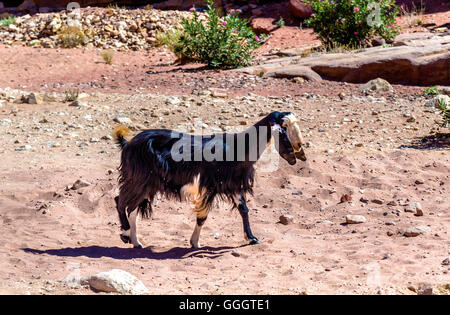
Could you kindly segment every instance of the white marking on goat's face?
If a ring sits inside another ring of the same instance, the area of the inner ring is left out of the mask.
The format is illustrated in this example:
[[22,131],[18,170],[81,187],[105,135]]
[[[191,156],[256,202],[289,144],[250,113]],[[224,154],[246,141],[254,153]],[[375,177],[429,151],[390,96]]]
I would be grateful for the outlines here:
[[287,135],[297,157],[305,162],[306,157],[302,147],[304,143],[301,133],[297,118],[292,113],[282,118],[283,122],[282,126],[286,129]]

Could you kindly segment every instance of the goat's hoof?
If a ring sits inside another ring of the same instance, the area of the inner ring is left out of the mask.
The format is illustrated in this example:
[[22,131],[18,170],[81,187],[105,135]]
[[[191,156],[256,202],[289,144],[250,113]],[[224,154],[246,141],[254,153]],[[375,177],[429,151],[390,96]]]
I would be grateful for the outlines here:
[[135,244],[133,248],[137,249],[141,249],[144,247],[140,244],[136,245]]
[[130,241],[130,237],[126,235],[121,234],[120,237],[122,241],[126,244],[132,243]]
[[249,245],[261,244],[260,243],[260,242],[257,238],[254,238],[250,241]]

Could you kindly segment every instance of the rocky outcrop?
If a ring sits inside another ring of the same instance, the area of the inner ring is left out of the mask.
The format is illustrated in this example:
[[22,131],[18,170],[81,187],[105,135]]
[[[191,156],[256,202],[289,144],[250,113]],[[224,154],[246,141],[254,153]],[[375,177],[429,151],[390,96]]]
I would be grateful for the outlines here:
[[394,47],[375,47],[353,52],[319,54],[304,58],[300,56],[272,60],[271,63],[239,70],[249,73],[259,74],[271,71],[281,72],[283,68],[293,72],[296,67],[300,69],[308,67],[323,78],[340,81],[355,83],[363,83],[378,78],[382,78],[393,84],[407,84],[428,86],[433,85],[450,85],[450,35],[431,35],[427,33],[421,33],[410,39],[400,38],[402,44],[394,40]]

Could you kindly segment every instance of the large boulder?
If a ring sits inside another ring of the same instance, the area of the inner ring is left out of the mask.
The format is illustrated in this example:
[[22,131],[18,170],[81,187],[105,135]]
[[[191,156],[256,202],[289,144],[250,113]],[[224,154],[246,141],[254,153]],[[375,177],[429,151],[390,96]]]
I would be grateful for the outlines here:
[[374,47],[352,52],[320,54],[305,58],[295,57],[282,58],[270,61],[270,63],[237,70],[249,73],[257,71],[276,70],[278,72],[283,68],[291,69],[292,65],[308,67],[325,79],[356,83],[364,83],[377,78],[382,78],[393,84],[407,84],[427,86],[436,85],[448,85],[450,81],[450,35],[436,35],[431,38],[413,41],[414,40],[404,41],[407,45],[394,47]]
[[312,15],[312,10],[311,6],[307,4],[300,0],[290,0],[289,6],[291,11],[292,15],[298,18],[308,18]]
[[318,82],[323,79],[315,72],[308,67],[295,65],[290,65],[292,66],[287,66],[282,68],[270,70],[264,74],[264,77],[286,78],[290,79],[294,78],[299,77],[303,78],[309,81]]

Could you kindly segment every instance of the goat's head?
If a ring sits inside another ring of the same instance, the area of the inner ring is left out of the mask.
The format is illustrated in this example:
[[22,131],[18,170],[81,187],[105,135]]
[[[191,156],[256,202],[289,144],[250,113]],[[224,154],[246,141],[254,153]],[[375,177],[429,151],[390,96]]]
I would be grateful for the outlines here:
[[303,147],[304,144],[298,123],[298,120],[293,113],[288,112],[278,113],[280,112],[275,112],[270,115],[270,122],[273,132],[278,133],[278,142],[276,147],[281,157],[285,159],[290,165],[294,165],[296,163],[296,159],[303,161],[307,160]]

